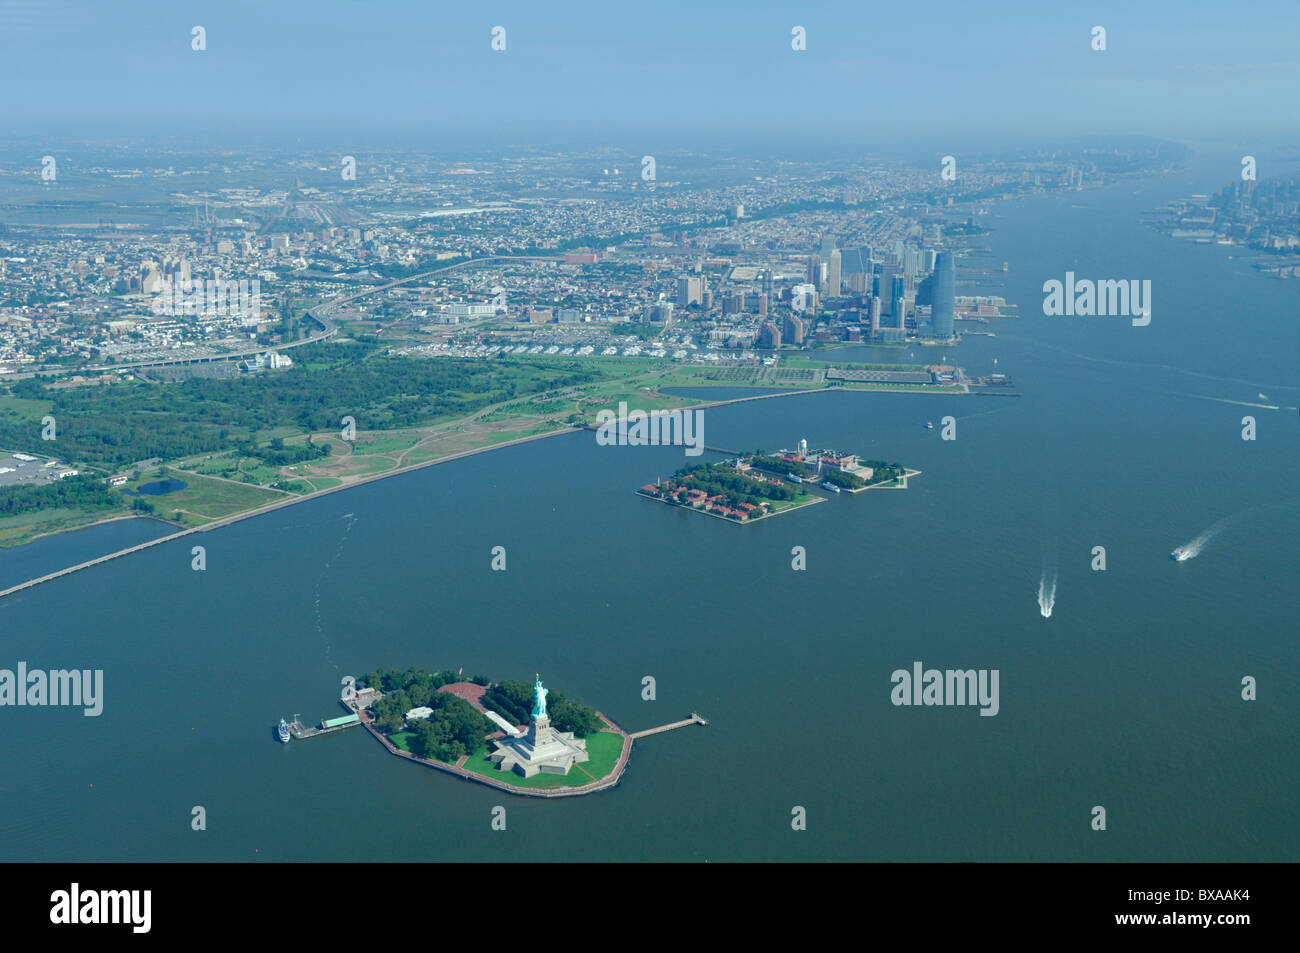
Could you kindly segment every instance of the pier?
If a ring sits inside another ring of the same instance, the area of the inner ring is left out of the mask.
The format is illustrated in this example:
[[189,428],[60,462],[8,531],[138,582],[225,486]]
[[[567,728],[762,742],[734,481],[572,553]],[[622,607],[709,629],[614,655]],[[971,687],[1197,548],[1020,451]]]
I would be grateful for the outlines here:
[[693,712],[689,718],[638,732],[632,733],[627,737],[634,740],[680,728],[698,724],[702,726],[707,725],[708,721],[698,714]]
[[295,714],[294,718],[286,723],[292,738],[296,740],[302,740],[328,734],[340,732],[348,728],[361,724],[361,720],[356,720],[343,724],[328,727],[306,726],[301,720],[300,716]]

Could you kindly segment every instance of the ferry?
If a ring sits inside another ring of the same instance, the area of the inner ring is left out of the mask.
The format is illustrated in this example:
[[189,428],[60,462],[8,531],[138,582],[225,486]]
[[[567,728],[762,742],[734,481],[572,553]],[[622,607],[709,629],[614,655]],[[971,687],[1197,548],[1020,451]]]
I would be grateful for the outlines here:
[[793,473],[787,473],[787,478],[795,483],[803,483],[803,478]]
[[1170,553],[1170,558],[1175,561],[1184,561],[1192,557],[1192,553],[1187,549],[1179,547]]
[[280,743],[288,743],[290,740],[290,734],[289,729],[284,719],[282,717],[277,727],[278,736]]
[[841,492],[840,487],[828,481],[821,483],[822,488],[835,493]]

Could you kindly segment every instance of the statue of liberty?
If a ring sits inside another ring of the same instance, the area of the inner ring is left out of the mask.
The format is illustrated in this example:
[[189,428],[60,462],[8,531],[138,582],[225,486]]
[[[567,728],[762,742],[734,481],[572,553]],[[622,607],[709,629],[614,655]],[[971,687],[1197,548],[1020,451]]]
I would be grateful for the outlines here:
[[535,702],[531,716],[535,720],[547,717],[546,698],[548,694],[548,690],[543,687],[539,674],[537,674],[534,687],[535,693]]

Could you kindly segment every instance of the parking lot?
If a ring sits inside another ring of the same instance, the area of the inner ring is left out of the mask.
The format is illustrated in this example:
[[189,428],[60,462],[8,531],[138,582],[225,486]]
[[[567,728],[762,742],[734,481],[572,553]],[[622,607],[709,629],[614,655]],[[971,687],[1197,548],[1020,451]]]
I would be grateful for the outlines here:
[[73,470],[56,457],[45,457],[19,452],[0,450],[0,487],[19,485],[42,485],[58,479],[60,474],[68,473]]

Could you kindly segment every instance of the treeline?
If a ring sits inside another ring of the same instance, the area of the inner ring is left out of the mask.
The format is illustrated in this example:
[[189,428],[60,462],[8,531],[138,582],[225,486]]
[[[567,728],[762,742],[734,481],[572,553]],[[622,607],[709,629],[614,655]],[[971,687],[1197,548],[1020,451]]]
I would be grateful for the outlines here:
[[[38,485],[8,486],[0,487],[0,517],[17,515],[22,513],[64,508],[94,511],[119,508],[124,502],[122,496],[109,488],[104,480],[84,473]],[[135,507],[141,510],[153,509],[144,501],[140,501],[143,505]]]
[[[462,679],[456,673],[448,671],[432,673],[412,667],[406,671],[372,672],[364,676],[363,683],[379,689],[384,694],[371,708],[378,729],[390,735],[403,729],[405,712],[421,707],[428,707],[434,710],[428,719],[415,719],[405,727],[412,734],[407,744],[415,755],[452,763],[465,754],[474,755],[485,748],[485,736],[497,727],[470,704],[454,695],[438,691],[442,687]],[[487,678],[478,676],[473,679],[477,684],[487,684]]]
[[787,484],[760,482],[736,472],[729,464],[699,464],[682,468],[674,474],[674,480],[682,487],[703,490],[708,496],[722,495],[731,506],[736,506],[740,503],[760,504],[766,500],[792,501],[797,497],[796,491]]
[[[359,429],[384,430],[416,426],[473,412],[486,406],[545,389],[576,386],[601,379],[601,371],[575,363],[414,359],[377,354],[371,345],[342,343],[306,345],[295,351],[295,366],[280,372],[226,379],[192,378],[165,386],[122,380],[110,386],[50,389],[38,377],[12,383],[10,395],[52,403],[49,413],[59,421],[59,451],[68,458],[112,469],[151,458],[169,459],[230,449],[232,445],[254,443],[258,432],[289,425],[305,432],[338,431],[342,416],[353,416]],[[25,446],[33,444],[40,431],[35,423],[0,418],[0,445]],[[279,458],[260,448],[257,455],[272,464]]]
[[873,478],[869,481],[870,485],[901,479],[905,472],[904,466],[896,463],[888,463],[878,460],[860,461],[862,465],[871,468],[873,472]]
[[328,444],[314,445],[310,434],[304,446],[286,447],[281,437],[274,438],[267,447],[260,447],[250,442],[239,445],[237,449],[241,456],[258,458],[267,465],[279,467],[316,460],[331,453],[332,447]]
[[[534,685],[514,680],[504,680],[491,686],[483,698],[483,703],[488,709],[496,711],[516,726],[530,723],[534,700]],[[600,730],[604,727],[594,708],[569,699],[557,691],[547,689],[547,713],[553,728],[562,731],[571,731],[578,737],[585,737]]]
[[771,455],[763,455],[760,451],[756,451],[752,459],[753,466],[779,473],[793,473],[800,476],[815,476],[816,469],[798,461],[789,461],[779,456]]
[[830,468],[823,472],[823,480],[841,488],[850,489],[856,489],[866,486],[867,482],[859,476],[836,469]]

